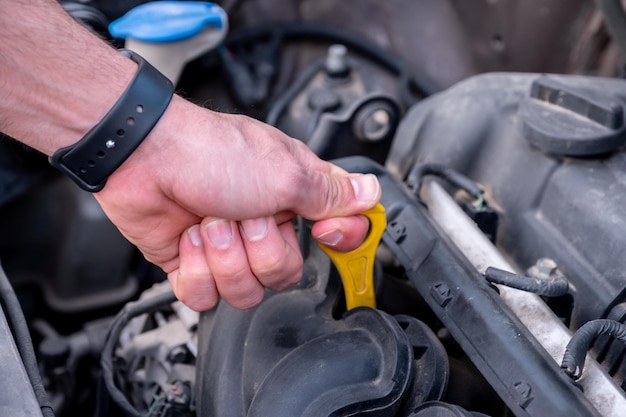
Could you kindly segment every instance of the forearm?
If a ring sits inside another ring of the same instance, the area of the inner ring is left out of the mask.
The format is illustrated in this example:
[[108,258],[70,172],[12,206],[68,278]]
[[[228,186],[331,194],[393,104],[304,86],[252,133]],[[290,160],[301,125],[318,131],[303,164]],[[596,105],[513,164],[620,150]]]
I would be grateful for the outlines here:
[[[248,308],[262,299],[265,287],[279,290],[298,280],[302,273],[302,259],[290,218],[294,213],[313,220],[330,219],[317,225],[316,235],[331,240],[338,249],[353,250],[367,232],[367,221],[360,221],[354,215],[372,207],[380,198],[380,186],[373,175],[350,174],[318,158],[302,143],[267,125],[246,117],[214,113],[174,96],[167,109],[145,140],[107,180],[107,185],[95,195],[110,219],[131,242],[135,243],[147,258],[167,271],[176,293],[185,302],[200,310],[212,308],[219,294],[238,308]],[[136,72],[136,65],[72,20],[54,0],[0,0],[0,130],[48,155],[79,140],[106,115],[125,90]]]
[[76,142],[107,113],[122,93],[135,73],[136,64],[124,57],[73,20],[54,0],[32,0],[28,1],[0,0],[0,95],[0,130],[26,144],[48,155],[60,148]]

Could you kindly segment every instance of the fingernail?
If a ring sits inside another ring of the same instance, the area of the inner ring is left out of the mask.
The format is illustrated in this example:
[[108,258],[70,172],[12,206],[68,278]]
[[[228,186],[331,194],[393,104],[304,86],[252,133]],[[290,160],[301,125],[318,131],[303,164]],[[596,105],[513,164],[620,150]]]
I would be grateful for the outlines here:
[[205,228],[207,233],[208,239],[210,243],[214,248],[219,249],[227,249],[231,244],[233,236],[232,233],[232,226],[229,221],[221,220],[216,220],[207,224]]
[[246,237],[250,241],[257,241],[263,239],[267,235],[268,223],[267,218],[258,218],[254,219],[244,220],[240,222],[242,230]]
[[316,237],[317,241],[327,246],[335,246],[343,239],[343,235],[340,231],[335,229],[324,233]]
[[371,174],[364,174],[360,175],[351,176],[350,180],[353,188],[356,199],[362,202],[373,202],[377,201],[379,197],[380,187],[379,183],[375,175]]
[[199,225],[195,225],[191,227],[190,227],[187,232],[191,242],[193,246],[197,247],[201,247],[203,243],[201,237]]

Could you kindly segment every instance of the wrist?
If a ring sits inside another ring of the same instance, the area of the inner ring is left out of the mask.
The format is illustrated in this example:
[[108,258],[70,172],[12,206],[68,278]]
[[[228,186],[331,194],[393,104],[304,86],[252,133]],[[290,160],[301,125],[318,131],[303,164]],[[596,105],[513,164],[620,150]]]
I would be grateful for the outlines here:
[[[104,189],[96,195],[106,194],[111,190],[122,187],[128,187],[135,188],[135,183],[139,187],[152,189],[157,188],[159,192],[165,195],[169,195],[172,173],[178,169],[172,165],[172,161],[177,161],[180,153],[179,146],[185,135],[184,130],[188,124],[187,119],[188,107],[196,107],[175,94],[161,117],[151,131],[134,151],[110,176]],[[136,188],[133,192],[140,192]]]
[[141,57],[131,51],[121,51],[138,64],[137,72],[117,101],[102,119],[81,139],[72,145],[57,150],[49,160],[52,165],[66,174],[78,185],[86,191],[97,192],[103,188],[108,177],[126,160],[148,135],[164,113],[173,95],[173,85],[167,78]]
[[43,3],[8,2],[0,15],[0,36],[11,40],[0,45],[0,55],[4,58],[0,64],[0,115],[0,130],[29,146],[47,155],[51,155],[58,149],[76,142],[107,113],[122,93],[136,72],[136,64],[124,57],[75,21],[54,1]]

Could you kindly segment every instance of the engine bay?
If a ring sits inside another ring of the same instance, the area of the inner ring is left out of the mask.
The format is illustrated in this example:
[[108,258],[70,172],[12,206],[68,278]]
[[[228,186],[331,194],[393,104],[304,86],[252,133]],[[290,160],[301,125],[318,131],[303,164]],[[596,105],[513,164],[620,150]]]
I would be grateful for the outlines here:
[[[374,260],[375,307],[348,308],[339,272],[310,236],[311,221],[299,218],[295,221],[304,262],[304,273],[299,284],[282,292],[267,291],[262,304],[242,312],[223,302],[210,311],[194,312],[175,299],[163,274],[122,237],[93,198],[51,168],[44,157],[4,137],[0,139],[0,247],[2,300],[0,314],[0,378],[8,389],[0,395],[0,415],[40,416],[37,394],[28,381],[31,367],[37,369],[56,415],[175,417],[236,416],[363,416],[396,417],[621,416],[626,408],[626,272],[625,263],[626,197],[626,88],[615,19],[603,1],[431,1],[231,0],[217,3],[228,17],[228,31],[214,47],[185,63],[176,86],[180,95],[209,108],[258,118],[305,142],[317,155],[351,172],[375,173],[381,183],[387,224]],[[61,2],[67,12],[116,47],[124,43],[110,34],[108,25],[142,2],[94,1]],[[31,336],[36,363],[22,351]],[[14,317],[21,308],[24,323]]]

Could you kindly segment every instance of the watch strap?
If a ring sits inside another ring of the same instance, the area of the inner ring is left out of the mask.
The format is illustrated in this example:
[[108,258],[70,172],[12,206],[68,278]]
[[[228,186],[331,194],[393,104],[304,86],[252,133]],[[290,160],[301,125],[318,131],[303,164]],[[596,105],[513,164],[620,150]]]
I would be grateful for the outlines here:
[[174,90],[172,82],[136,53],[128,50],[120,50],[123,54],[129,57],[138,64],[137,72],[125,91],[103,119],[96,125],[81,139],[73,145],[59,149],[48,159],[52,165],[66,174],[83,189],[92,192],[100,191],[104,186],[108,177],[120,166],[141,143],[154,127],[171,101]]

